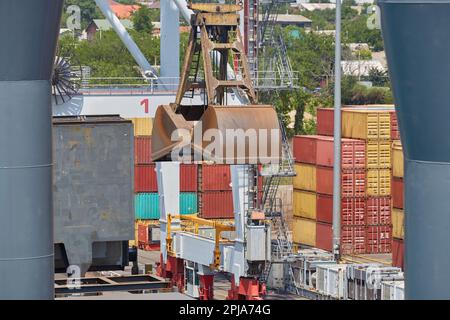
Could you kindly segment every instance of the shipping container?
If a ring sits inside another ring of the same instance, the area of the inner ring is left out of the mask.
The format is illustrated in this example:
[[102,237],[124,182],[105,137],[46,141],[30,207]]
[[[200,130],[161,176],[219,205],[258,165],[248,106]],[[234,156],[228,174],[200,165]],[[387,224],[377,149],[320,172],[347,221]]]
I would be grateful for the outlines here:
[[342,114],[342,136],[346,138],[369,140],[390,140],[391,136],[391,119],[390,112],[385,110],[371,110],[370,108],[364,109],[356,109],[344,108]]
[[231,191],[231,174],[229,165],[214,165],[202,164],[201,167],[201,175],[199,176],[200,182],[200,191]]
[[316,247],[320,249],[332,252],[333,242],[333,233],[332,224],[328,223],[316,222]]
[[[397,118],[395,113],[395,109],[393,105],[368,105],[366,106],[346,106],[342,109],[343,125],[344,123],[344,113],[347,112],[346,118],[350,115],[352,111],[357,111],[365,113],[380,113],[385,114],[382,125],[384,127],[382,137],[371,134],[369,138],[366,133],[370,130],[364,130],[366,121],[363,121],[359,130],[360,136],[365,138],[359,138],[364,140],[371,139],[382,139],[386,140],[393,139],[399,139]],[[334,108],[317,108],[317,134],[320,135],[333,136],[334,132]],[[390,122],[390,133],[386,126],[387,120]],[[344,127],[343,129],[343,137],[350,137],[355,138],[352,136],[348,136],[344,134]]]
[[135,195],[135,219],[142,219],[146,220],[151,219],[160,219],[159,206],[159,197],[157,193],[139,193]]
[[293,215],[296,217],[301,217],[311,219],[316,219],[316,193],[308,191],[300,190],[295,189],[293,195]]
[[367,150],[366,156],[367,162],[367,169],[372,169],[391,168],[391,142],[388,140],[374,140],[372,141],[368,141],[366,146]]
[[193,192],[184,192],[180,193],[180,214],[184,215],[187,214],[193,214],[198,213],[198,200],[197,193]]
[[[343,171],[341,174],[341,191],[342,197],[364,197],[366,193],[366,175],[365,171],[361,170],[352,170],[348,171]],[[317,186],[316,189],[318,193],[332,195],[333,193],[333,168],[327,167],[316,167],[316,182]]]
[[401,209],[393,208],[392,213],[393,236],[393,237],[399,239],[404,239],[404,211]]
[[132,120],[134,127],[134,135],[137,136],[150,136],[152,135],[153,123],[153,119],[151,118],[132,118],[128,120]]
[[387,196],[391,196],[391,171],[388,169],[373,169],[371,170],[367,170],[367,195],[371,197]]
[[[310,135],[306,136],[295,136],[293,144],[295,161],[300,163],[315,164],[322,166],[332,167],[334,159],[334,138],[332,137],[316,135]],[[342,156],[342,169],[364,169],[366,164],[365,142],[359,140],[342,138],[341,142]],[[390,145],[388,149],[390,150]]]
[[198,199],[200,216],[206,219],[230,219],[234,218],[233,202],[232,191],[206,191],[198,194],[199,200]]
[[151,136],[137,136],[139,137],[135,137],[135,164],[152,164],[151,152]]
[[400,239],[393,238],[392,253],[392,265],[396,267],[398,267],[404,269],[404,240]]
[[156,172],[155,170],[156,166],[154,164],[150,165],[135,165],[135,183],[134,185],[135,189],[135,193],[151,193],[158,192]]
[[[365,142],[361,140],[341,138],[341,165],[343,170],[365,169],[366,163],[366,149]],[[317,141],[317,151],[316,162],[318,166],[322,166],[333,167],[334,163],[334,137],[318,136]]]
[[[159,197],[157,193],[139,193],[135,195],[135,215],[136,219],[148,220],[160,218],[159,209]],[[180,209],[180,215],[198,213],[198,202],[196,193],[188,193],[182,192],[179,197]]]
[[293,179],[293,185],[294,189],[298,189],[310,191],[316,191],[316,169],[315,165],[300,163],[295,163],[295,171],[297,175]]
[[160,247],[160,228],[159,226],[143,224],[138,224],[138,245],[139,249],[146,251],[159,251]]
[[198,165],[194,164],[181,164],[180,167],[180,192],[197,192],[198,188]]
[[391,225],[392,222],[391,217],[391,197],[373,197],[366,199],[366,221],[367,225]]
[[403,178],[401,178],[393,177],[392,182],[392,191],[393,207],[396,208],[403,209],[404,207],[404,185]]
[[398,121],[397,117],[396,112],[392,112],[391,115],[391,139],[394,140],[400,140],[400,134],[399,130]]
[[364,226],[366,221],[365,222],[366,208],[366,202],[364,198],[356,198],[341,198],[341,226]]
[[317,146],[317,142],[318,136],[314,135],[299,135],[293,137],[293,156],[295,161],[297,162],[311,164],[316,164]]
[[318,222],[328,223],[332,223],[333,207],[333,197],[330,195],[321,194],[317,194],[316,199],[316,218]]
[[[352,198],[341,198],[341,224],[351,226],[362,225],[366,225],[366,202],[365,198],[361,197],[356,197]],[[316,218],[318,222],[328,223],[332,223],[333,199],[331,195],[317,194],[317,206],[316,204],[317,211]]]
[[317,276],[316,281],[316,290],[321,294],[327,297],[334,299],[344,299],[346,296],[346,264],[318,264],[316,271]]
[[334,134],[334,109],[332,108],[318,108],[317,111],[317,135],[333,136]]
[[370,254],[391,253],[392,249],[392,225],[380,225],[378,226],[367,226],[367,236],[366,234],[367,241],[367,247],[366,252]]
[[366,226],[342,226],[341,231],[341,250],[343,254],[362,254],[366,253]]
[[294,217],[293,222],[293,243],[314,247],[316,244],[316,223],[314,220],[302,218]]
[[392,167],[393,165],[392,172],[393,176],[396,177],[403,178],[404,176],[404,158],[403,154],[402,145],[400,141],[394,141],[392,144]]
[[404,293],[405,283],[402,279],[397,281],[382,281],[381,284],[381,300],[405,300]]

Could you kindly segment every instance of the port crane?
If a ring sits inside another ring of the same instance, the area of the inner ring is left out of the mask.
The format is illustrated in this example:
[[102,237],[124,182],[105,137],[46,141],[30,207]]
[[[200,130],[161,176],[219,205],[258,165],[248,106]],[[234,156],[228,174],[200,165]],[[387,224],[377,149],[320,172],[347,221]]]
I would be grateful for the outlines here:
[[[158,192],[160,197],[161,261],[158,271],[161,276],[172,278],[172,282],[192,296],[202,299],[212,299],[214,271],[231,274],[231,286],[228,299],[259,299],[266,290],[262,276],[271,257],[272,244],[271,225],[265,214],[271,212],[279,181],[272,177],[263,197],[258,197],[258,165],[268,160],[276,160],[277,175],[282,167],[287,172],[292,172],[292,164],[288,162],[289,170],[281,160],[285,144],[276,111],[272,106],[257,104],[257,98],[252,83],[239,27],[239,12],[242,8],[241,2],[229,1],[223,4],[188,1],[188,7],[195,13],[191,18],[191,32],[178,92],[174,104],[158,106],[152,136],[152,158],[157,161]],[[180,217],[178,204],[179,188],[179,161],[173,161],[173,153],[179,149],[183,151],[183,156],[192,156],[200,161],[208,161],[231,164],[234,216],[234,224],[229,225],[202,219],[195,215]],[[204,152],[209,146],[202,140],[198,141],[190,136],[199,132],[203,135],[211,129],[223,134],[227,130],[240,130],[243,134],[248,130],[272,133],[266,142],[271,152],[260,157],[261,153],[251,154],[249,143],[245,142],[245,157],[240,157],[234,153],[230,157],[227,148],[227,136],[214,152]],[[201,90],[205,96],[205,104],[193,105],[182,102],[185,96],[192,94],[192,90]],[[227,105],[227,96],[232,93],[232,89],[237,90],[248,100],[248,104],[237,106]],[[201,226],[213,227],[214,237],[206,237],[201,232]],[[232,79],[225,69],[229,61],[235,66],[235,75]],[[173,132],[179,130],[187,134],[179,140],[173,140]],[[234,237],[222,237],[222,233],[234,231]],[[277,146],[272,149],[272,142]]]

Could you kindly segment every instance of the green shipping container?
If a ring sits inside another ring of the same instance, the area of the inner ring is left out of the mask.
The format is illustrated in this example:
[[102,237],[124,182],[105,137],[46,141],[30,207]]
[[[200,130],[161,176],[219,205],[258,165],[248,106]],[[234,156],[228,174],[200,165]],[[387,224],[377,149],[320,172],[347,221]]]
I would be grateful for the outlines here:
[[[159,209],[159,198],[157,193],[140,193],[135,195],[135,218],[145,220],[154,220],[160,218]],[[193,214],[198,212],[198,206],[197,204],[198,198],[196,193],[180,193],[180,214]]]
[[135,218],[145,220],[158,219],[160,218],[159,209],[159,197],[157,193],[140,193],[135,195]]
[[180,212],[182,215],[185,214],[193,214],[198,213],[198,208],[197,203],[198,205],[198,200],[197,193],[181,193],[180,198]]

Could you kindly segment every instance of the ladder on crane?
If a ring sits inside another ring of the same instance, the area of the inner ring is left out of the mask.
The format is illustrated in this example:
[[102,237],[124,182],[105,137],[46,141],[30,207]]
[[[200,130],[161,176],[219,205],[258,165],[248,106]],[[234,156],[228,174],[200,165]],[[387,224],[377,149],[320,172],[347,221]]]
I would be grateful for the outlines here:
[[285,129],[280,119],[282,147],[282,159],[279,164],[276,172],[271,172],[265,176],[266,180],[264,184],[263,197],[262,204],[266,217],[270,219],[273,233],[272,240],[272,257],[271,261],[267,261],[264,269],[260,278],[260,282],[267,282],[272,268],[273,263],[282,263],[286,266],[289,278],[286,288],[289,292],[299,293],[296,284],[291,261],[294,254],[292,237],[292,233],[289,229],[287,225],[283,209],[283,204],[281,199],[277,197],[279,186],[283,179],[295,176],[296,174],[294,169],[293,160]]

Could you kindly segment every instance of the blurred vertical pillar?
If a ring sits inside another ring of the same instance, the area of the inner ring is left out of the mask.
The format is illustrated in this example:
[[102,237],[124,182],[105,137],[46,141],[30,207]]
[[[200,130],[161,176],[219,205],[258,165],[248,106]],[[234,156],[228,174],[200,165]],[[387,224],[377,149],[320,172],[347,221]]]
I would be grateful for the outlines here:
[[377,0],[381,10],[381,24],[398,117],[405,160],[405,286],[406,299],[450,299],[450,255],[447,247],[450,242],[450,136],[449,132],[450,106],[450,89],[449,85],[450,63],[450,38],[448,32],[450,28],[450,0]]
[[0,299],[53,299],[54,295],[53,217],[52,188],[52,158],[51,77],[63,3],[63,0],[1,0],[0,5],[0,172]]

